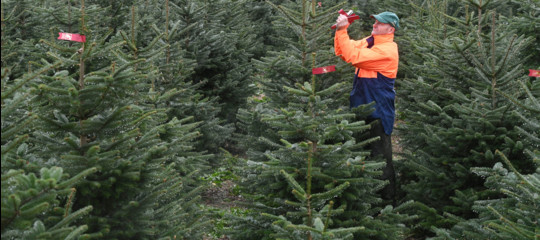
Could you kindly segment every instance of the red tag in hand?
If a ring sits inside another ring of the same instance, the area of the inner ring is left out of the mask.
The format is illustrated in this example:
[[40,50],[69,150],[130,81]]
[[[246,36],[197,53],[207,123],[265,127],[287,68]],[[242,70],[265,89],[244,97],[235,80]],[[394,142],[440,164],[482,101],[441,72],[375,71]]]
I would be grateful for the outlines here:
[[61,40],[73,41],[80,42],[85,42],[86,40],[86,39],[84,35],[68,33],[59,32],[59,35],[58,39]]
[[323,67],[315,68],[312,69],[312,74],[324,74],[326,73],[335,71],[335,65],[330,65],[332,66],[327,66]]

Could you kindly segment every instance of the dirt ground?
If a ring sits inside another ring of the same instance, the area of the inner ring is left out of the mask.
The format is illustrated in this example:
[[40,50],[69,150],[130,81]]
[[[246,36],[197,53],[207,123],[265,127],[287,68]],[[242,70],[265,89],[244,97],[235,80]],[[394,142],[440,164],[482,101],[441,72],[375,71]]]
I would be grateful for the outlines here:
[[202,196],[205,201],[205,204],[210,207],[213,207],[221,209],[226,209],[232,207],[236,207],[239,201],[243,201],[242,197],[237,195],[233,194],[233,189],[235,185],[233,181],[228,180],[223,182],[222,182],[220,186],[213,184]]

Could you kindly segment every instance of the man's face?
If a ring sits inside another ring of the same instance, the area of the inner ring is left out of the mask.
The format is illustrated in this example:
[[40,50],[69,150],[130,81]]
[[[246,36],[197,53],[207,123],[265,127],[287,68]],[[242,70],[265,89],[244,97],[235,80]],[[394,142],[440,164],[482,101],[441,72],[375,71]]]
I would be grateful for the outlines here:
[[378,20],[375,20],[375,22],[373,26],[372,35],[383,35],[392,33],[396,30],[390,24],[386,23],[379,22]]

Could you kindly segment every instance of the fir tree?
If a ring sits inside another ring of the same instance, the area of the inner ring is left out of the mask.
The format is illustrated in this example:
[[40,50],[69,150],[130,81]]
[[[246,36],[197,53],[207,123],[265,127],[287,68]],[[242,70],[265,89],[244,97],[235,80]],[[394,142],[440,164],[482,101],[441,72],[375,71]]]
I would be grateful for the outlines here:
[[[97,172],[76,185],[78,196],[71,206],[75,210],[84,209],[88,204],[94,208],[89,217],[84,221],[91,236],[98,238],[117,239],[151,239],[165,237],[172,239],[176,237],[195,238],[203,234],[201,227],[205,225],[205,214],[197,205],[202,188],[196,180],[199,172],[192,169],[202,169],[208,157],[192,151],[200,134],[196,130],[200,123],[193,123],[191,118],[177,120],[168,116],[165,102],[178,95],[178,90],[172,89],[166,93],[152,94],[152,83],[159,71],[149,61],[159,53],[154,41],[138,43],[137,32],[120,30],[116,33],[104,31],[100,21],[107,12],[95,4],[85,5],[82,1],[78,8],[75,32],[86,35],[87,41],[83,43],[59,42],[54,35],[50,40],[42,40],[38,48],[42,58],[59,60],[62,64],[55,66],[54,73],[41,76],[38,81],[33,82],[31,105],[39,119],[39,127],[31,140],[32,145],[39,150],[45,166],[61,166],[67,175],[76,176],[88,168],[95,168]],[[64,11],[60,4],[55,5],[50,3],[46,12],[65,17],[69,12]],[[129,14],[124,18],[131,23],[133,15]],[[86,15],[86,9],[94,16]],[[43,66],[43,61],[34,64]],[[42,49],[50,50],[47,55]]]
[[[261,101],[255,101],[251,109],[238,112],[244,130],[251,131],[247,135],[247,161],[239,174],[245,177],[241,184],[245,187],[245,196],[255,203],[248,206],[254,211],[240,224],[233,221],[234,227],[251,230],[235,234],[235,238],[256,238],[325,239],[331,238],[358,239],[400,239],[405,229],[397,223],[406,220],[407,216],[399,215],[393,207],[381,208],[381,200],[375,193],[387,183],[377,178],[384,163],[365,159],[369,154],[364,147],[373,140],[365,137],[354,138],[352,134],[365,132],[370,126],[361,121],[354,121],[356,115],[368,116],[371,106],[361,106],[352,113],[346,106],[345,96],[349,85],[339,78],[344,72],[331,73],[315,78],[309,70],[314,67],[328,65],[336,60],[330,47],[332,37],[330,27],[337,11],[342,5],[319,9],[315,1],[297,1],[277,6],[269,2],[281,15],[281,22],[275,25],[291,30],[289,34],[282,37],[291,47],[280,52],[271,52],[257,64],[264,73],[259,80],[265,98]],[[257,212],[263,212],[271,219],[259,218]],[[269,225],[269,220],[276,221],[274,225]],[[268,233],[271,226],[275,233]],[[350,68],[347,77],[354,71]]]
[[[203,154],[204,151],[195,152],[199,149],[193,147],[199,145],[204,121],[188,114],[194,114],[196,109],[200,111],[211,111],[216,108],[211,107],[212,101],[203,98],[198,91],[200,84],[195,84],[189,79],[192,77],[194,62],[185,58],[186,52],[181,50],[175,50],[178,45],[168,40],[177,34],[178,23],[173,24],[172,30],[165,29],[165,33],[160,31],[150,17],[154,12],[149,10],[154,8],[149,5],[142,10],[132,6],[130,33],[121,31],[122,38],[130,44],[130,52],[123,56],[125,62],[135,61],[143,57],[146,62],[145,66],[149,83],[148,95],[140,100],[140,104],[151,110],[160,112],[162,118],[177,119],[184,125],[189,126],[193,132],[188,134],[184,139],[189,145],[179,147],[186,151],[185,157],[191,163],[178,165],[181,174],[186,175],[195,171],[203,171],[208,170],[208,160],[212,158],[213,154]],[[147,32],[144,26],[152,25],[153,31]],[[166,133],[167,138],[174,139],[177,135]],[[169,11],[166,7],[163,11]],[[156,125],[162,123],[158,121]]]
[[510,100],[519,107],[515,111],[523,120],[523,126],[514,126],[524,137],[523,141],[533,148],[526,148],[524,152],[532,158],[536,166],[536,171],[530,174],[523,175],[515,168],[509,159],[501,152],[497,150],[495,155],[504,163],[498,162],[492,168],[480,167],[470,169],[476,174],[486,179],[485,187],[501,193],[504,197],[499,199],[481,200],[474,203],[473,210],[479,213],[479,217],[467,220],[452,215],[448,217],[456,218],[459,222],[451,229],[436,229],[437,239],[458,239],[464,237],[472,239],[488,238],[493,239],[534,239],[540,233],[537,218],[540,214],[537,198],[540,193],[540,151],[533,147],[540,145],[539,132],[540,120],[538,116],[540,112],[540,105],[538,99],[540,95],[540,82],[536,80],[531,82],[525,79],[520,81],[521,91],[513,92],[506,92],[498,90],[497,92]]
[[[27,86],[37,78],[60,64],[48,64],[39,70],[25,74],[21,78],[9,79],[12,75],[9,68],[2,68],[2,150],[1,154],[2,194],[2,239],[44,239],[75,238],[84,234],[89,226],[82,224],[77,226],[74,222],[83,218],[92,210],[92,206],[87,206],[73,211],[72,206],[77,190],[73,187],[85,177],[97,171],[95,168],[89,168],[71,177],[63,173],[63,169],[55,166],[49,168],[43,167],[43,160],[39,154],[41,149],[28,143],[34,136],[36,115],[29,106],[28,102],[30,98]],[[10,51],[3,51],[4,54]]]
[[[274,143],[275,150],[266,151],[265,156],[269,159],[256,168],[260,172],[257,179],[248,178],[248,181],[258,187],[257,194],[269,195],[267,206],[272,208],[269,212],[277,225],[276,229],[278,234],[270,237],[287,237],[294,239],[398,239],[403,237],[403,228],[395,224],[401,221],[405,221],[406,217],[396,213],[391,206],[381,209],[377,207],[380,200],[375,193],[385,184],[380,180],[375,179],[383,163],[364,159],[368,153],[362,148],[373,139],[357,143],[352,137],[354,132],[362,132],[370,127],[363,122],[353,122],[355,114],[340,109],[330,110],[327,104],[334,100],[326,96],[331,95],[333,91],[346,84],[337,84],[329,88],[315,93],[315,81],[288,89],[297,101],[291,101],[289,106],[273,114],[263,115],[263,121],[268,122],[282,138],[280,143]],[[378,217],[373,220],[370,216],[379,213]],[[284,214],[281,208],[285,208],[286,216],[275,216]],[[275,176],[278,169],[282,176]],[[270,186],[261,190],[260,186]],[[284,185],[283,179],[289,184]],[[356,232],[356,237],[352,234]]]
[[523,65],[527,60],[527,48],[532,39],[527,36],[510,35],[513,31],[498,23],[506,19],[493,10],[498,2],[461,4],[453,1],[445,1],[443,5],[438,2],[424,2],[424,5],[412,5],[416,11],[408,20],[415,22],[409,26],[415,30],[406,34],[407,43],[413,50],[406,60],[407,79],[400,84],[401,101],[398,107],[402,112],[405,121],[398,129],[406,151],[402,179],[407,197],[426,204],[432,210],[420,211],[423,220],[418,223],[420,229],[428,229],[432,226],[443,226],[448,227],[460,221],[455,218],[444,218],[439,215],[445,212],[463,219],[475,218],[477,214],[471,210],[476,200],[500,197],[500,193],[484,187],[484,180],[469,170],[474,167],[491,167],[496,163],[495,152],[499,151],[511,159],[521,159],[512,163],[517,169],[528,175],[532,168],[532,160],[523,153],[524,143],[514,126],[521,123],[520,118],[511,111],[516,107],[496,92],[502,91],[507,93],[517,91],[519,87],[515,79],[523,74]]
[[[180,237],[198,239],[208,230],[208,221],[207,214],[199,206],[201,199],[200,195],[206,188],[200,178],[209,168],[208,161],[214,155],[201,153],[195,150],[201,136],[200,130],[201,122],[194,122],[194,117],[186,115],[192,111],[185,107],[199,101],[198,107],[208,106],[200,99],[200,95],[195,92],[197,86],[190,83],[184,73],[189,72],[189,59],[187,64],[168,64],[160,60],[166,59],[183,62],[182,55],[170,50],[168,45],[161,45],[157,44],[167,35],[161,34],[157,31],[146,32],[143,27],[152,19],[148,18],[150,6],[140,12],[134,5],[131,9],[129,32],[120,31],[120,35],[129,44],[129,52],[123,54],[119,52],[122,57],[122,61],[127,63],[141,59],[146,59],[144,63],[136,65],[139,70],[146,72],[147,83],[150,83],[147,94],[142,94],[137,101],[138,105],[150,111],[152,115],[144,125],[149,132],[149,136],[159,136],[158,144],[150,148],[145,160],[146,166],[142,174],[148,176],[141,185],[140,193],[136,200],[147,205],[142,208],[151,210],[147,216],[151,219],[144,222],[151,231],[153,237],[166,237],[171,238]],[[139,211],[129,213],[135,219]]]
[[[237,116],[238,120],[237,127],[239,134],[234,138],[241,149],[252,151],[264,151],[264,143],[261,150],[253,144],[260,135],[278,141],[280,137],[274,136],[267,124],[260,121],[261,114],[268,113],[288,103],[288,94],[282,86],[294,87],[295,83],[302,83],[309,80],[311,75],[311,53],[317,53],[318,66],[323,66],[335,64],[335,59],[331,50],[332,38],[330,26],[333,24],[330,16],[335,16],[337,11],[346,3],[335,5],[329,3],[320,8],[315,2],[300,3],[296,2],[286,2],[282,5],[277,5],[276,1],[267,1],[268,6],[272,6],[276,14],[275,19],[272,23],[275,33],[271,38],[276,42],[284,43],[276,46],[260,59],[252,60],[259,71],[254,77],[259,89],[257,95],[249,100],[251,104],[248,109],[239,108]],[[343,79],[354,70],[349,69],[339,62],[333,77],[323,77],[320,88],[326,88]],[[343,99],[347,96],[343,91],[335,94]],[[317,18],[309,14],[317,11]],[[341,107],[337,100],[336,108]],[[253,155],[263,156],[255,153]]]
[[[72,207],[77,191],[74,187],[85,177],[95,172],[95,168],[86,169],[74,176],[65,175],[62,168],[55,166],[47,167],[43,165],[44,160],[40,155],[41,148],[35,146],[30,143],[34,137],[37,116],[29,104],[31,97],[28,86],[60,65],[60,62],[45,63],[42,68],[32,70],[28,63],[33,58],[26,50],[33,44],[29,41],[20,41],[38,35],[30,30],[33,22],[24,20],[31,18],[29,12],[24,8],[28,3],[24,1],[10,2],[2,1],[2,61],[1,75],[2,89],[2,161],[2,239],[45,239],[74,238],[83,236],[89,226],[74,222],[83,220],[92,210],[92,206],[85,206],[73,212]],[[8,14],[4,15],[5,10]]]
[[192,115],[198,120],[202,122],[201,131],[203,135],[202,140],[198,146],[199,150],[206,149],[214,153],[218,152],[219,147],[225,147],[234,129],[235,116],[237,109],[243,105],[247,96],[251,95],[253,91],[250,87],[252,68],[250,61],[253,52],[258,50],[260,45],[254,40],[255,35],[251,32],[256,26],[251,24],[245,9],[246,1],[237,1],[207,2],[186,0],[178,2],[167,1],[159,6],[154,6],[152,14],[165,25],[155,25],[154,31],[164,34],[164,41],[167,45],[167,56],[161,60],[159,67],[168,69],[162,81],[156,83],[159,88],[168,89],[175,86],[179,79],[190,79],[200,99],[195,99],[191,105],[175,106],[171,113],[180,118],[182,113]]
[[[478,218],[466,220],[453,215],[448,215],[449,218],[455,218],[458,223],[450,230],[446,229],[434,229],[438,236],[432,239],[461,239],[464,237],[468,239],[533,239],[539,235],[539,226],[537,217],[539,214],[537,197],[540,192],[539,186],[540,182],[540,167],[537,168],[535,173],[523,175],[516,170],[508,159],[500,151],[495,152],[509,168],[507,170],[501,162],[497,163],[491,168],[473,168],[472,171],[486,179],[486,187],[504,194],[504,198],[476,201],[473,207],[474,211],[479,213]],[[536,161],[538,166],[539,156],[540,156],[536,150]]]

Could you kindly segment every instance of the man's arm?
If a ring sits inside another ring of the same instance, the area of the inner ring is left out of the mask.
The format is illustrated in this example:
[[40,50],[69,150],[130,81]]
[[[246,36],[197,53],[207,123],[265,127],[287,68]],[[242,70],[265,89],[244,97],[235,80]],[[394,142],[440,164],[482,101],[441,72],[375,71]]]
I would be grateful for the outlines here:
[[344,61],[349,63],[358,68],[374,71],[384,71],[392,61],[396,51],[397,51],[397,46],[394,47],[393,44],[386,44],[374,46],[373,48],[367,48],[368,43],[365,38],[359,41],[351,41],[345,28],[337,31],[334,42],[336,55],[340,56]]
[[[367,39],[357,40],[351,40],[347,32],[346,28],[342,29],[340,29],[336,31],[334,42],[334,48],[336,56],[343,56],[344,52],[345,51],[351,51],[347,49],[349,48],[354,48],[352,49],[361,48],[367,48],[368,44],[366,40]],[[344,61],[348,62],[350,61],[347,61],[341,57]],[[346,45],[350,45],[350,47],[348,46]]]

